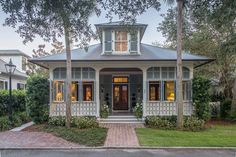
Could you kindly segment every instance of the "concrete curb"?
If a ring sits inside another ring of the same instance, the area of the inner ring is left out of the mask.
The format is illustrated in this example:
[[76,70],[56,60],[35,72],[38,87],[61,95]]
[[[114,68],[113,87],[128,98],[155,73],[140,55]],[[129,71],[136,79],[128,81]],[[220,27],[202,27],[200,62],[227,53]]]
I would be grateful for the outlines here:
[[0,150],[102,150],[119,149],[125,149],[142,150],[140,149],[147,150],[197,150],[195,149],[202,150],[236,150],[236,147],[32,147],[28,148],[24,147],[12,147],[10,148],[0,148]]
[[31,122],[26,123],[18,127],[11,129],[10,131],[16,132],[17,131],[21,131],[26,128],[33,125],[35,123],[31,121]]

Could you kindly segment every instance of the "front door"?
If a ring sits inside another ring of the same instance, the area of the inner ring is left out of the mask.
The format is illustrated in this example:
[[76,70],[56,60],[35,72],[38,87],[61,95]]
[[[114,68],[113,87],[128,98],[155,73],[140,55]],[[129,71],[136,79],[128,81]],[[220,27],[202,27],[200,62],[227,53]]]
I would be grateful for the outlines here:
[[114,84],[113,87],[113,110],[128,110],[128,84]]

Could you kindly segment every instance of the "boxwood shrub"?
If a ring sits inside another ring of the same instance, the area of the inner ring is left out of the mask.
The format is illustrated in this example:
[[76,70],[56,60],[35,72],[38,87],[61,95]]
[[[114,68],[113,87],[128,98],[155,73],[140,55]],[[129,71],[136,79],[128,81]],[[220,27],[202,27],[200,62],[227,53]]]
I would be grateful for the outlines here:
[[[72,117],[71,121],[71,125],[72,127],[76,127],[80,129],[95,128],[97,128],[99,125],[97,121],[95,116],[83,116],[79,117]],[[50,117],[48,123],[49,125],[56,126],[65,126],[65,117],[63,116],[58,116],[54,117]]]
[[6,116],[2,116],[4,117],[0,117],[0,131],[4,131],[10,129],[11,125],[11,122],[10,122],[8,117]]
[[[145,125],[148,127],[152,128],[165,129],[169,130],[176,129],[176,125],[177,117],[175,116],[147,116],[145,119]],[[184,126],[183,130],[190,131],[199,131],[204,129],[204,120],[202,120],[196,117],[190,116],[186,117],[184,117]]]
[[190,116],[192,117],[186,117],[184,121],[184,130],[191,131],[200,131],[204,129],[204,120],[200,119],[196,117]]

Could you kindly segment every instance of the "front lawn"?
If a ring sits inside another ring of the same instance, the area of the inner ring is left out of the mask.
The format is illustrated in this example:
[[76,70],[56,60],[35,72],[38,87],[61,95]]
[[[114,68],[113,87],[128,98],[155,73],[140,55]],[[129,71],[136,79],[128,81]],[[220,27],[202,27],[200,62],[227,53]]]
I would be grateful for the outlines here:
[[106,138],[107,133],[107,129],[105,128],[96,128],[84,129],[80,129],[73,127],[69,129],[68,129],[65,127],[58,126],[40,125],[35,125],[37,126],[32,126],[31,128],[24,130],[27,131],[41,131],[53,134],[54,135],[62,138],[69,141],[80,144],[80,145],[91,146],[103,146]]
[[177,146],[196,147],[236,147],[236,125],[215,125],[210,128],[204,131],[200,132],[177,131],[175,130],[163,130],[148,128],[138,128],[136,129],[136,133],[138,137],[140,145],[144,146],[163,147],[173,147]]

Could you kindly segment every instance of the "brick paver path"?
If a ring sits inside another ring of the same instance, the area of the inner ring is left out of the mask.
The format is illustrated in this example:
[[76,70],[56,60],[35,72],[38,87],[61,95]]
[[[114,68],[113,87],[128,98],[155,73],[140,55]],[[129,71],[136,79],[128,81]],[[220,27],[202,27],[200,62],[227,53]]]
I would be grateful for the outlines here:
[[79,145],[69,142],[61,138],[57,137],[54,136],[48,133],[38,132],[31,132],[23,131],[17,132],[7,131],[5,132],[0,132],[0,148],[34,148],[39,147],[43,148],[48,147],[68,147],[66,148],[75,147],[79,147]]
[[144,127],[143,124],[99,124],[104,127],[109,128],[108,132],[104,146],[107,147],[135,147],[139,146],[139,144],[138,139],[135,132],[135,128],[140,127]]

